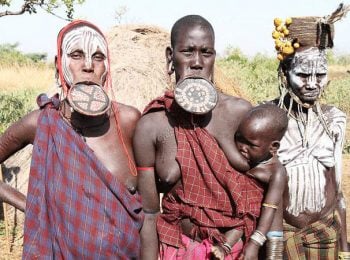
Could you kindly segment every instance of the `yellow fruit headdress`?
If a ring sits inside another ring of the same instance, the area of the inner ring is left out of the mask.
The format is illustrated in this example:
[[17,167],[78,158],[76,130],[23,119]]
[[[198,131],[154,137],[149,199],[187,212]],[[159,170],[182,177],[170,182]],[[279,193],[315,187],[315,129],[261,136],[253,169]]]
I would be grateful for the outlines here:
[[275,28],[272,33],[272,37],[275,42],[275,47],[277,51],[277,58],[282,61],[285,57],[294,53],[297,48],[302,47],[318,47],[322,49],[327,48],[333,48],[334,26],[335,22],[343,18],[350,9],[350,5],[346,5],[340,4],[338,8],[330,15],[322,17],[311,16],[307,17],[289,17],[283,21],[281,18],[274,18],[274,24]]

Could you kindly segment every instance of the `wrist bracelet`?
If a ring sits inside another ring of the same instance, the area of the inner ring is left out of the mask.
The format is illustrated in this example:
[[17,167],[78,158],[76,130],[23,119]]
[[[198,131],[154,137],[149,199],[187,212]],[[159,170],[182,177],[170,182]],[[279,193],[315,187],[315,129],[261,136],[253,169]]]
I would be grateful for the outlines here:
[[230,254],[232,250],[232,246],[231,246],[226,242],[223,244],[221,245],[223,246],[225,251],[229,254]]
[[265,235],[258,230],[255,230],[253,234],[251,235],[250,239],[257,243],[257,244],[261,246],[265,243],[266,239],[267,239]]

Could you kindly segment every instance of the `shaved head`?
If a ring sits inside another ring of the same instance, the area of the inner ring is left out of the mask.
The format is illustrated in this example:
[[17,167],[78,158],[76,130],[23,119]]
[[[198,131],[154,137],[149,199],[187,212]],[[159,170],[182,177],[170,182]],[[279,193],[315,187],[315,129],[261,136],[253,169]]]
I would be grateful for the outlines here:
[[275,105],[271,104],[262,104],[251,109],[244,120],[259,120],[260,122],[264,122],[263,126],[265,126],[263,130],[269,132],[271,136],[276,140],[280,140],[286,132],[288,125],[288,118],[285,111]]
[[176,21],[171,30],[171,47],[174,47],[176,41],[179,35],[182,32],[183,28],[187,28],[192,27],[199,26],[203,29],[210,31],[213,37],[213,39],[215,39],[215,35],[214,30],[211,24],[206,19],[201,16],[197,15],[188,15],[183,17]]

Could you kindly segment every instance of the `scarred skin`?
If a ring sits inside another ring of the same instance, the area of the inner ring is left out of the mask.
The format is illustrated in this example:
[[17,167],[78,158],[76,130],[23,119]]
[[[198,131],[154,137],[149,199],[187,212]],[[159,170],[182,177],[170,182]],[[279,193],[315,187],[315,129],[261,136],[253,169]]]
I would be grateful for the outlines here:
[[[134,175],[130,174],[129,165],[127,158],[117,131],[116,120],[116,116],[111,108],[106,114],[94,119],[88,119],[80,114],[74,112],[70,115],[70,109],[61,105],[60,110],[65,116],[68,123],[78,129],[82,137],[86,140],[86,144],[92,149],[97,157],[108,170],[119,179],[119,181],[125,185],[131,193],[135,193],[137,186],[137,179]],[[29,144],[33,144],[35,137],[40,110],[35,110],[22,118],[9,127],[0,138],[0,164],[16,152]],[[98,84],[103,85],[105,80],[103,76],[106,70],[103,60],[93,58],[91,64],[87,64],[84,59],[72,59],[70,66],[74,82],[79,82],[86,81]],[[118,103],[117,108],[118,113],[117,117],[120,125],[125,145],[128,151],[130,157],[133,161],[132,140],[135,130],[136,123],[140,117],[140,112],[135,108]],[[0,201],[4,201],[25,212],[25,195],[5,183],[0,182]],[[98,50],[93,55],[98,54]]]
[[[340,195],[337,191],[337,186],[335,176],[335,167],[327,168],[324,174],[326,180],[325,189],[326,199],[324,208],[319,212],[310,212],[308,211],[302,212],[297,216],[292,215],[285,209],[283,216],[287,223],[298,228],[302,228],[315,222],[327,216],[335,210],[338,210],[340,214],[341,222],[340,241],[339,245],[341,251],[348,252],[350,251],[350,247],[348,244],[346,230],[347,232],[346,219],[346,211],[338,206],[343,196],[341,191]],[[284,193],[283,200],[283,205],[289,205],[289,192],[288,185],[286,185],[286,189]]]
[[[141,240],[142,246],[141,259],[158,259],[158,240],[156,228],[156,219],[159,212],[159,192],[168,193],[173,191],[175,186],[181,182],[181,172],[178,164],[175,159],[177,148],[174,132],[174,118],[162,111],[145,114],[140,120],[137,125],[134,141],[134,150],[137,165],[141,167],[154,167],[154,169],[144,170],[139,170],[138,188],[142,197],[143,209],[146,214],[144,223],[141,233]],[[177,83],[188,76],[199,76],[211,80],[215,60],[214,35],[208,29],[198,26],[183,27],[173,46],[166,49],[166,56],[168,64],[173,64]],[[218,104],[210,113],[203,115],[193,115],[193,121],[197,126],[205,128],[217,141],[232,165],[239,170],[246,170],[250,168],[236,148],[234,141],[234,136],[241,118],[251,107],[250,103],[240,98],[232,97],[219,93]],[[191,225],[190,221],[184,220],[182,225],[183,233],[186,234]],[[187,114],[189,122],[191,116]]]

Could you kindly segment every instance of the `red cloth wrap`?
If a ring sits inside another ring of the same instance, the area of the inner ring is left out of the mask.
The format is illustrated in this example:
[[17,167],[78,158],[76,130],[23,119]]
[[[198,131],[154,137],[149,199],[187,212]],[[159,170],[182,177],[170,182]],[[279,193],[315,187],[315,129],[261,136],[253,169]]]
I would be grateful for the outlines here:
[[195,128],[181,127],[185,117],[175,102],[173,92],[167,91],[165,95],[154,100],[145,109],[144,113],[148,113],[161,110],[165,110],[180,123],[174,128],[177,142],[177,152],[176,159],[180,165],[182,176],[182,185],[176,186],[175,190],[165,195],[162,201],[163,212],[159,217],[157,223],[157,229],[160,241],[173,246],[182,247],[181,238],[181,229],[179,221],[184,218],[190,218],[193,223],[197,225],[196,233],[203,239],[208,238],[212,243],[225,241],[224,235],[220,233],[219,228],[234,228],[243,230],[247,239],[256,227],[256,220],[260,214],[261,203],[263,198],[263,189],[255,180],[234,170],[230,165],[223,152],[214,138],[210,135],[206,129],[197,127]]

